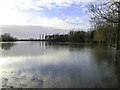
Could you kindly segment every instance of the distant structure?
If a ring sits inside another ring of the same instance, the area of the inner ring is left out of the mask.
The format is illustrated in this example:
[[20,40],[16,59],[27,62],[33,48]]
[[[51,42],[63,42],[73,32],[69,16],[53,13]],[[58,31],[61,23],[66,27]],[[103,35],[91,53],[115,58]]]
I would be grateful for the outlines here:
[[44,34],[40,34],[39,39],[41,40],[45,40],[45,36],[47,35]]

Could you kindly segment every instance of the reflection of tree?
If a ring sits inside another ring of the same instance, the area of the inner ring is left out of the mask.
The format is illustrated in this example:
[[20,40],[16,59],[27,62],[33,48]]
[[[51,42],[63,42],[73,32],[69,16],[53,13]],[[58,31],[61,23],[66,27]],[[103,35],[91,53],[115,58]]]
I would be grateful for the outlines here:
[[112,64],[113,66],[114,61],[113,63],[114,57],[114,52],[110,49],[103,46],[97,45],[98,46],[93,46],[94,50],[94,54],[96,57],[97,58],[96,61],[100,66],[101,63],[101,65],[105,63],[110,67]]
[[[108,49],[103,47],[101,49],[101,46],[95,46],[94,53],[94,54],[96,57],[95,61],[97,64],[98,65],[103,68],[106,68],[101,71],[104,72],[105,74],[101,82],[102,83],[108,87],[119,87],[120,85],[120,60],[119,62],[120,58],[120,52],[115,50]],[[104,71],[105,69],[105,72]]]
[[46,42],[42,41],[40,43],[39,41],[39,46],[42,47],[46,48],[47,47],[53,48],[57,50],[62,49],[67,49],[71,51],[75,51],[78,50],[76,51],[83,50],[86,46],[87,48],[92,47],[90,45],[77,43],[63,42],[48,42],[44,41]]
[[1,49],[8,50],[12,49],[10,48],[12,47],[16,44],[14,43],[1,43]]
[[120,51],[117,51],[117,53],[115,59],[116,70],[118,82],[118,88],[120,88]]

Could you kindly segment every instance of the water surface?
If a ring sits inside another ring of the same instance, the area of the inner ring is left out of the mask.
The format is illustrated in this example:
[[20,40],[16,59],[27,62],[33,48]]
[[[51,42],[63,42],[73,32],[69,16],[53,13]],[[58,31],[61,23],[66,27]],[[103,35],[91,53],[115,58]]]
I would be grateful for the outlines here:
[[66,44],[62,43],[62,44],[57,43],[39,42],[26,42],[2,43],[1,41],[0,46],[0,51],[2,51],[0,54],[0,71],[2,79],[2,87],[5,88],[57,88],[117,88],[119,85],[118,68],[115,60],[119,58],[118,57],[116,58],[116,52],[114,49],[102,47],[103,46],[96,46],[77,44]]

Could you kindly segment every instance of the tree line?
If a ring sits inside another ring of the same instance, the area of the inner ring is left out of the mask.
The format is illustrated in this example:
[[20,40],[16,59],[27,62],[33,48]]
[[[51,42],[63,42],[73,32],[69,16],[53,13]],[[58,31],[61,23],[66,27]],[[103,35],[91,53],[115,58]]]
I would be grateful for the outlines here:
[[[98,43],[106,45],[110,44],[111,46],[115,44],[116,42],[115,43],[116,36],[115,38],[116,34],[112,28],[113,28],[113,27],[105,25],[103,26],[105,27],[101,26],[103,27],[99,26],[99,27],[97,26],[96,30],[84,31],[80,30],[82,31],[70,31],[66,34],[59,34],[45,35],[45,39],[36,39],[32,38],[28,39],[17,39],[16,37],[12,36],[8,33],[4,33],[6,34],[1,35],[1,37],[0,41],[5,41],[3,42],[8,41],[43,41],[58,42],[66,42],[81,43],[89,43],[91,44]],[[108,29],[109,27],[110,29],[110,30]]]
[[45,38],[46,41],[59,42],[72,42],[85,43],[89,43],[93,42],[93,37],[94,39],[93,32],[94,31],[86,31],[88,32],[82,31],[71,31],[67,34],[56,34],[50,35],[46,35]]
[[12,36],[8,33],[3,33],[5,34],[0,35],[0,41],[6,42],[7,41],[17,41],[18,39],[17,38]]
[[[88,32],[82,31],[71,31],[67,34],[58,34],[46,35],[44,40],[42,38],[42,41],[47,41],[56,42],[72,42],[87,43],[96,42],[98,41],[94,41],[94,31],[86,31]],[[41,41],[41,39],[36,39],[32,38],[28,39],[17,39],[16,37],[12,36],[8,33],[5,33],[0,36],[1,37],[0,41]]]

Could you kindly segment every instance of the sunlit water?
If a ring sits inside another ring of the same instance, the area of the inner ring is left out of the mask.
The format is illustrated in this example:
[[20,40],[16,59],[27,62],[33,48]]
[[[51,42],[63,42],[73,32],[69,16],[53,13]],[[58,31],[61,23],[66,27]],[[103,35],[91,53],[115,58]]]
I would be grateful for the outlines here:
[[105,88],[117,88],[119,84],[118,75],[118,68],[116,65],[116,57],[115,59],[116,51],[113,49],[109,48],[105,48],[101,46],[79,45],[81,44],[60,44],[56,43],[40,42],[16,42],[12,43],[0,43],[0,51],[2,51],[0,54],[0,70],[2,82],[2,88],[100,88],[98,87]]

